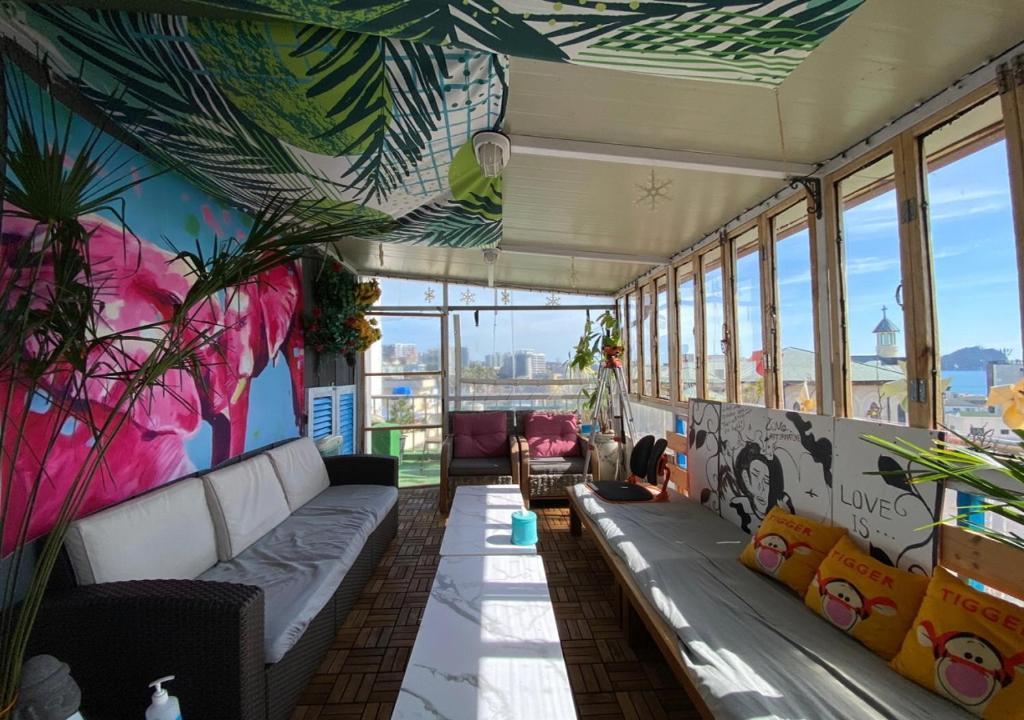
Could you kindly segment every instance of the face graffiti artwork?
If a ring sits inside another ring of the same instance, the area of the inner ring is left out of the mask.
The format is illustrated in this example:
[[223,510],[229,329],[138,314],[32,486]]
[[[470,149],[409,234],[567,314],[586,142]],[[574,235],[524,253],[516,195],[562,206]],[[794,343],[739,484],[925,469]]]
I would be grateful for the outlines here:
[[892,599],[885,597],[865,598],[853,583],[843,578],[835,577],[822,578],[817,573],[811,585],[820,595],[820,614],[838,628],[848,632],[873,614],[892,615],[897,612],[897,605]]
[[807,554],[811,552],[811,547],[806,543],[800,542],[788,543],[784,536],[772,533],[756,537],[754,542],[755,558],[758,565],[767,573],[775,576],[787,560],[795,554]]
[[918,641],[921,645],[931,648],[934,658],[934,677],[935,689],[980,716],[996,694],[1015,680],[1015,671],[1024,668],[1024,652],[1004,659],[999,651],[987,640],[970,632],[951,632],[937,634],[932,623],[926,620],[918,625],[916,632]]

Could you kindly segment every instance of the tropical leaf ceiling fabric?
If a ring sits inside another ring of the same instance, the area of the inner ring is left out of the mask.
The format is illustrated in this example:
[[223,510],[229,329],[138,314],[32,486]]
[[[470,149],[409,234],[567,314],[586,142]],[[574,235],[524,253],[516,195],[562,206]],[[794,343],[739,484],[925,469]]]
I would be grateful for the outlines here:
[[316,2],[301,0],[104,0],[104,10],[7,0],[0,4],[0,33],[47,66],[158,158],[184,173],[202,189],[236,206],[255,208],[270,194],[317,202],[325,222],[360,220],[367,239],[461,247],[492,247],[501,240],[502,180],[484,178],[475,160],[470,137],[478,131],[503,127],[508,91],[507,55],[696,79],[775,86],[856,9],[863,0],[628,1],[479,0],[347,0]]
[[102,11],[44,4],[7,4],[8,14],[0,19],[0,31],[35,57],[45,57],[49,67],[157,157],[182,172],[204,190],[233,204],[255,209],[266,196],[281,195],[316,202],[325,222],[363,219],[367,237],[384,242],[412,242],[461,247],[495,246],[501,234],[501,180],[484,178],[474,158],[470,137],[478,131],[502,126],[507,90],[506,57],[462,48],[448,48],[285,21],[215,19],[122,11]]
[[667,76],[717,81],[777,85],[861,4],[864,0],[714,0],[703,2],[692,0],[341,0],[196,0],[195,5],[291,20],[388,37],[398,37],[439,46],[457,46],[534,59],[565,62]]

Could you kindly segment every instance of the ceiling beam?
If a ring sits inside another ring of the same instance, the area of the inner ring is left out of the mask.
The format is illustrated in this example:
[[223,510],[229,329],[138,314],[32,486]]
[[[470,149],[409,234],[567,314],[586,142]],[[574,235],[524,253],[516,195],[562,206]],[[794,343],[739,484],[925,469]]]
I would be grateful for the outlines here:
[[747,158],[703,152],[666,149],[514,134],[511,137],[513,158],[517,155],[527,155],[585,160],[592,161],[690,170],[781,179],[812,174],[816,169],[814,165],[763,159]]
[[569,247],[548,246],[502,241],[497,247],[504,253],[551,256],[641,265],[663,265],[669,262],[669,257],[639,254],[628,254],[578,249]]

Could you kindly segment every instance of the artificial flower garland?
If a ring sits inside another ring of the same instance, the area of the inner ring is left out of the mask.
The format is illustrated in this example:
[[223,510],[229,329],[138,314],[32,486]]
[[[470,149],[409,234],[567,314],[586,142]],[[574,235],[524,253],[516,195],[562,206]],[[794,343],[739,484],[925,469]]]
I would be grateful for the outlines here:
[[314,287],[315,306],[312,312],[312,318],[307,320],[305,340],[308,346],[317,353],[338,353],[350,358],[356,353],[364,351],[381,338],[381,332],[376,319],[367,318],[366,314],[381,295],[381,289],[377,281],[358,282],[353,276],[343,270],[340,263],[334,262],[329,271],[321,273]]

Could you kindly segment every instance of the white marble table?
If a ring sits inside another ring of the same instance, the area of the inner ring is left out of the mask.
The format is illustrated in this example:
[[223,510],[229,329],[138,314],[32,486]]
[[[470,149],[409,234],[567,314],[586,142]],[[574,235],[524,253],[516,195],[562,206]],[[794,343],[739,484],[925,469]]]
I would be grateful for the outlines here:
[[536,555],[535,545],[519,546],[511,544],[511,514],[522,507],[522,495],[518,486],[502,485],[482,486],[462,486],[457,489],[447,522],[440,550],[441,557],[495,554],[516,555]]
[[576,714],[541,556],[478,555],[441,558],[392,717],[396,720],[435,718],[450,720],[575,720]]

